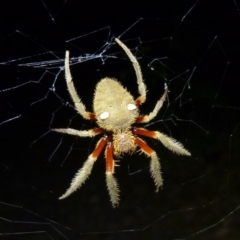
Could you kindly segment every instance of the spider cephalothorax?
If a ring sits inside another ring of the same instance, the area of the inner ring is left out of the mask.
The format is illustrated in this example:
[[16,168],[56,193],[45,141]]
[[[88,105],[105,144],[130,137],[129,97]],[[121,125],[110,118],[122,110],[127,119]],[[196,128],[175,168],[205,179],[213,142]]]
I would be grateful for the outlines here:
[[119,39],[114,39],[123,49],[132,63],[137,76],[138,90],[140,95],[135,101],[131,94],[115,79],[107,78],[100,80],[96,87],[93,103],[93,113],[86,111],[84,105],[78,95],[73,84],[72,78],[69,65],[69,51],[66,52],[65,67],[66,80],[69,92],[72,98],[77,111],[86,119],[91,119],[96,120],[100,128],[95,128],[90,130],[80,131],[71,128],[63,129],[51,129],[54,131],[84,137],[92,137],[103,132],[104,135],[98,142],[95,149],[85,162],[82,168],[78,171],[66,193],[59,198],[62,199],[67,197],[79,188],[83,184],[90,174],[94,163],[105,146],[106,168],[106,180],[108,189],[113,207],[117,206],[119,202],[119,190],[116,180],[113,175],[114,173],[115,161],[113,156],[119,156],[124,153],[130,153],[136,150],[137,147],[148,156],[151,158],[150,167],[150,171],[156,187],[157,192],[163,183],[160,163],[155,151],[148,146],[139,136],[140,135],[147,137],[154,138],[160,141],[166,147],[170,150],[178,154],[191,156],[191,154],[184,148],[182,144],[171,138],[157,131],[152,131],[142,128],[133,127],[133,123],[146,123],[150,121],[156,116],[167,96],[167,88],[153,110],[149,115],[140,115],[138,107],[146,101],[146,87],[143,80],[140,67],[136,59],[131,52]]

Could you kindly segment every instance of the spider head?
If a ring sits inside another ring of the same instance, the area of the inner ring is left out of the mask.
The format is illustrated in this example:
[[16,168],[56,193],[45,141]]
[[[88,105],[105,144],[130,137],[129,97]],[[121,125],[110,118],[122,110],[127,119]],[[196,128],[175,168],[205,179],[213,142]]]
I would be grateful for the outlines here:
[[104,78],[98,83],[96,87],[93,105],[94,111],[97,121],[98,125],[102,128],[106,130],[115,132],[123,129],[127,129],[134,123],[136,119],[139,115],[139,111],[135,103],[133,96],[125,89],[123,87],[117,80],[108,78]]

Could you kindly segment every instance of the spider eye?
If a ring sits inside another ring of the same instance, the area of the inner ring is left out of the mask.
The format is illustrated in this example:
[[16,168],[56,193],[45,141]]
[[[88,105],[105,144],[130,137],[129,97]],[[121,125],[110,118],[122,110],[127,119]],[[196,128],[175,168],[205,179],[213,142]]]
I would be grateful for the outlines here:
[[102,119],[103,120],[108,118],[109,116],[109,112],[103,112],[102,114],[101,112],[100,119]]
[[128,104],[127,107],[127,109],[131,111],[132,110],[133,110],[137,108],[136,105],[132,104]]

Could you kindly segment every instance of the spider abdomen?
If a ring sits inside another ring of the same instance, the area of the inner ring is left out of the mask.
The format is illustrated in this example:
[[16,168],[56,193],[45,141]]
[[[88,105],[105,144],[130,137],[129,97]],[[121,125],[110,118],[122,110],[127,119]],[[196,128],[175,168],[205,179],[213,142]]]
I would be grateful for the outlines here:
[[[115,79],[108,78],[104,78],[97,84],[94,96],[93,106],[95,115],[97,120],[97,124],[102,128],[108,131],[112,131],[130,128],[132,124],[136,121],[136,119],[139,115],[138,109],[135,105],[135,101],[133,96]],[[105,119],[101,117],[103,113],[108,115]],[[133,104],[136,108],[131,109]]]
[[134,151],[136,147],[135,143],[135,139],[131,131],[129,130],[120,130],[122,131],[115,132],[113,135],[113,142],[114,154],[117,155],[117,156],[122,154],[123,153],[129,153]]

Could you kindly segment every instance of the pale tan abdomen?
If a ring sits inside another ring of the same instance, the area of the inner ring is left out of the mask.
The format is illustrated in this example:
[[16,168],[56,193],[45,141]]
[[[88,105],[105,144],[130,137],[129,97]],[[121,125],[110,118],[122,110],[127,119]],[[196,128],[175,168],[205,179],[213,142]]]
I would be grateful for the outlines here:
[[[132,110],[134,111],[129,111],[127,107],[128,104],[136,104],[133,98],[127,90],[123,88],[121,84],[117,80],[108,78],[104,78],[97,84],[95,93],[94,98],[93,106],[94,110],[99,126],[107,130],[112,131],[123,129],[130,126],[135,120],[138,116],[138,109]],[[109,118],[102,120],[98,117],[104,112],[109,112]]]

